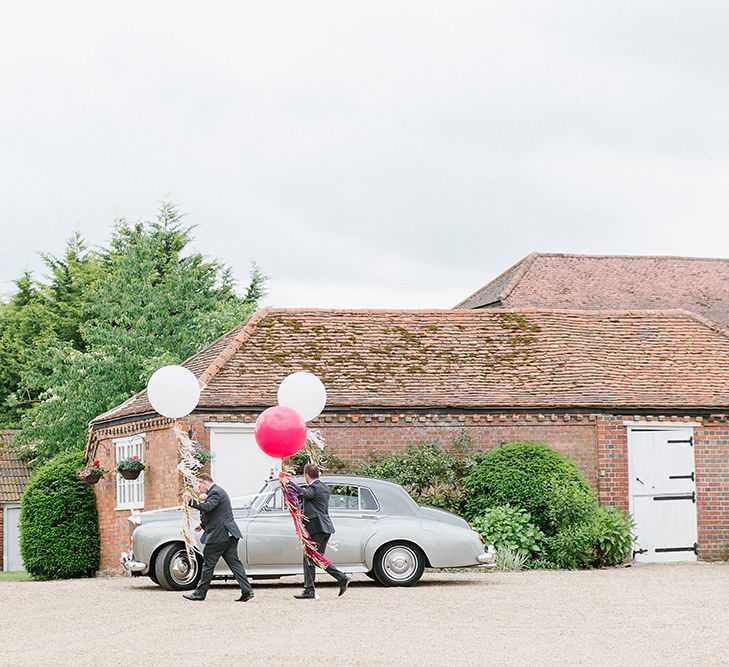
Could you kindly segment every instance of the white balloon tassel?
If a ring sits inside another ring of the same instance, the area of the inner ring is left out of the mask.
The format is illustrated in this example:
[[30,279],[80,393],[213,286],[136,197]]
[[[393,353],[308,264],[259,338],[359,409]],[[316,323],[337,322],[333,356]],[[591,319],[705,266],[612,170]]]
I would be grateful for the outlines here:
[[323,434],[318,430],[307,429],[307,435],[304,448],[309,457],[309,461],[321,468],[322,467],[321,462],[325,447],[325,440]]
[[174,423],[174,431],[178,439],[178,449],[180,457],[180,461],[177,468],[182,477],[182,502],[183,524],[182,533],[189,561],[195,558],[194,551],[194,529],[192,524],[193,508],[188,504],[191,499],[198,500],[197,487],[198,480],[197,473],[201,465],[194,455],[196,448],[191,439],[178,423]]

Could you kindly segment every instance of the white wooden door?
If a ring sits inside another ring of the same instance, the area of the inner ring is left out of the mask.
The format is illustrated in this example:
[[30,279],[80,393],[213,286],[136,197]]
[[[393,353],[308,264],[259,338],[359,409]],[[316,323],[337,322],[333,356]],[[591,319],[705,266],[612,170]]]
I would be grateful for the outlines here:
[[7,571],[19,571],[24,570],[20,549],[20,536],[19,532],[20,512],[20,506],[9,505],[5,506],[4,525],[4,545],[5,561],[4,566]]
[[260,491],[266,480],[277,475],[280,468],[280,460],[268,456],[256,444],[252,426],[211,426],[211,452],[213,456],[211,464],[211,471],[213,478],[231,497],[234,507],[243,505],[245,497],[254,495]]
[[692,428],[680,428],[668,429],[632,428],[629,434],[629,450],[631,509],[636,522],[637,543],[634,549],[636,561],[663,562],[696,560],[697,530],[696,494],[693,439]]

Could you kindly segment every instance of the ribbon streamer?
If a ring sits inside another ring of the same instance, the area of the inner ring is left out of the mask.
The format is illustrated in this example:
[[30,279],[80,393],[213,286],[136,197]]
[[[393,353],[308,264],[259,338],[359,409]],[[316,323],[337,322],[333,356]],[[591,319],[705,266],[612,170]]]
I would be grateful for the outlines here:
[[292,475],[286,471],[286,483],[281,479],[281,485],[283,501],[292,518],[297,535],[301,543],[305,556],[321,568],[325,569],[331,564],[329,560],[318,551],[315,544],[311,539],[310,535],[304,523],[306,519],[298,503],[298,495],[294,488],[287,484]]
[[[282,494],[284,505],[291,515],[297,535],[301,542],[304,553],[309,559],[322,569],[326,569],[331,563],[323,554],[319,553],[305,525],[306,518],[298,502],[298,495],[295,490],[288,485],[291,475],[290,471],[286,471],[286,482],[281,481]],[[303,448],[309,456],[309,462],[321,467],[320,461],[325,445],[324,438],[320,431],[307,430],[307,437]]]

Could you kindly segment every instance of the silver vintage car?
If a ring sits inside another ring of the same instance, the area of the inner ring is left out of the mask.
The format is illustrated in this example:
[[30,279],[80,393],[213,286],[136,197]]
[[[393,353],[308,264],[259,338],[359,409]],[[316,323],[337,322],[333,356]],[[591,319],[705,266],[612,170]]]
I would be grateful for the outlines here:
[[[326,555],[344,572],[364,574],[386,586],[407,586],[417,583],[426,567],[445,568],[491,566],[496,558],[493,547],[486,548],[481,537],[463,518],[442,510],[418,505],[400,485],[379,479],[348,475],[322,475],[322,481],[330,487],[330,512],[336,531],[330,540]],[[302,550],[289,514],[283,507],[280,486],[277,480],[269,480],[251,502],[234,502],[234,515],[244,537],[239,542],[239,554],[250,578],[275,578],[302,573]],[[202,546],[196,533],[198,558],[190,563],[181,537],[182,521],[181,511],[139,513],[129,518],[137,525],[132,534],[132,551],[122,554],[121,563],[135,576],[148,576],[161,587],[171,590],[188,590],[195,587],[200,575]],[[222,559],[215,570],[216,578],[233,577]]]

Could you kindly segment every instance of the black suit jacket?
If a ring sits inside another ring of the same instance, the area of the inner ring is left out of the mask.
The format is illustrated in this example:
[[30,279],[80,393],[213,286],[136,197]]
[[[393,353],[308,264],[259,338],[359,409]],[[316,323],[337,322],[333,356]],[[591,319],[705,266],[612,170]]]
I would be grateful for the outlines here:
[[313,481],[311,485],[307,486],[299,486],[293,482],[288,483],[303,499],[303,506],[304,514],[308,519],[306,526],[310,535],[321,534],[333,534],[335,530],[328,511],[329,505],[330,492],[328,488],[321,480],[318,479]]
[[195,500],[190,500],[190,505],[201,512],[201,525],[204,531],[201,540],[203,544],[212,544],[226,542],[233,537],[241,540],[242,535],[233,515],[230,499],[226,491],[220,486],[213,484],[208,491],[207,498],[203,503]]

